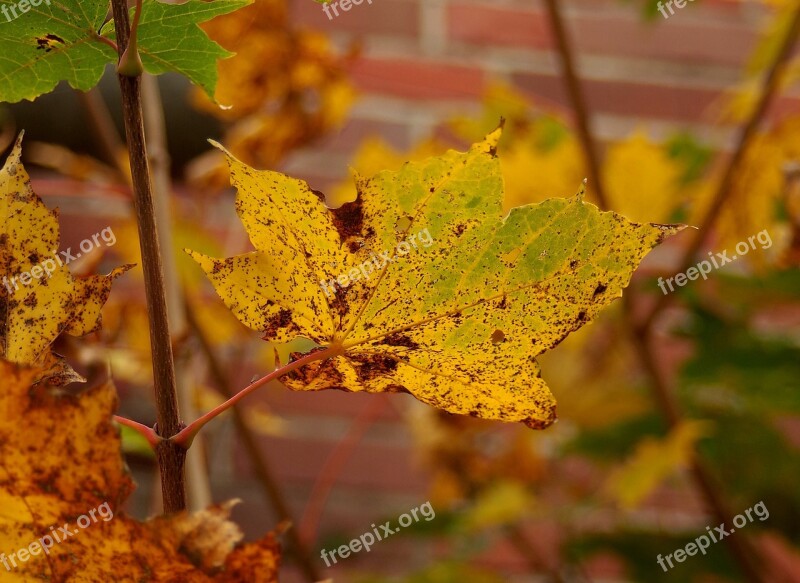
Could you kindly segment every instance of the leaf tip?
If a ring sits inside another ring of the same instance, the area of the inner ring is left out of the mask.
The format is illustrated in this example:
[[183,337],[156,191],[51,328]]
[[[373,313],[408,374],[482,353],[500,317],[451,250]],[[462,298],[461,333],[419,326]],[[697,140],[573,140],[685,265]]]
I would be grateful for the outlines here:
[[527,427],[534,430],[542,430],[546,429],[558,421],[554,404],[552,408],[549,412],[551,414],[545,418],[533,418],[533,417],[522,420],[522,423]]
[[204,271],[208,272],[212,267],[213,259],[206,255],[197,251],[192,250],[188,248],[183,248],[184,252],[188,254]]
[[583,202],[585,197],[586,189],[588,185],[588,178],[584,178],[580,186],[576,196],[578,202]]
[[245,166],[237,157],[220,143],[214,140],[210,139],[208,141],[211,145],[219,150],[226,156],[228,163],[229,167],[232,169],[235,163],[241,166]]
[[138,265],[134,263],[130,263],[114,268],[108,275],[113,279],[115,279]]
[[220,143],[215,140],[211,139],[206,140],[214,147],[221,151],[227,155],[231,155],[229,151]]
[[25,129],[21,130],[16,139],[9,155],[6,162],[6,166],[11,163],[19,163],[21,160],[22,143],[25,133]]
[[502,134],[505,123],[505,119],[501,117],[498,127],[486,136],[480,146],[483,150],[494,157],[497,153],[497,147]]
[[657,242],[658,245],[667,238],[672,236],[688,228],[697,230],[697,227],[681,224],[668,224],[650,223],[650,225],[660,231]]

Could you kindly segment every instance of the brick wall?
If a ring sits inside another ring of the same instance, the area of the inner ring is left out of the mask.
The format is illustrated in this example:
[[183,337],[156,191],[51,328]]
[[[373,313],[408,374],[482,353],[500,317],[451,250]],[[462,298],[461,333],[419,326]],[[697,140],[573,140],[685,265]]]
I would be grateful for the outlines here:
[[[345,177],[352,152],[364,138],[375,134],[402,148],[426,136],[456,112],[479,111],[481,94],[493,79],[505,80],[526,93],[534,102],[570,112],[541,1],[537,0],[376,0],[367,0],[330,20],[314,0],[289,0],[294,22],[327,32],[342,49],[358,42],[362,56],[351,65],[351,76],[362,95],[344,129],[290,158],[283,169],[323,190]],[[710,0],[696,1],[667,20],[642,21],[635,4],[607,0],[562,0],[597,134],[602,141],[626,136],[634,127],[645,126],[655,138],[684,127],[721,148],[730,141],[730,129],[714,125],[715,103],[722,91],[739,80],[764,12],[753,2]],[[262,399],[287,422],[284,436],[259,438],[296,515],[300,516],[326,460],[357,418],[378,399],[383,403],[351,458],[346,462],[324,512],[321,528],[322,542],[335,533],[351,538],[368,530],[371,523],[392,518],[427,501],[426,476],[411,448],[411,436],[401,417],[404,408],[420,406],[408,395],[369,396],[330,392],[307,394],[273,388],[253,398]],[[265,503],[243,452],[233,447],[234,433],[229,423],[219,424],[210,458],[215,500],[238,497],[245,501],[234,512],[251,538],[260,535],[277,521]],[[362,567],[385,573],[409,571],[440,551],[399,538],[375,546],[371,553],[348,559],[329,573],[336,581],[351,581],[351,570]],[[40,179],[36,189],[70,218],[63,226],[67,246],[109,224],[106,219],[91,219],[74,195],[90,196],[83,183],[70,192],[63,184]],[[508,574],[524,570],[516,552],[504,546],[481,557],[488,565],[502,565]],[[63,113],[44,99],[47,126],[64,127]],[[108,217],[127,214],[127,203],[112,204],[106,196],[100,205]],[[778,114],[800,105],[797,95],[782,98],[775,109]],[[258,370],[253,367],[231,380],[233,386],[244,386]],[[228,199],[221,201],[221,216],[233,216],[233,206]],[[291,569],[282,580],[287,583],[303,580]],[[182,98],[166,104],[178,111],[187,109]],[[142,473],[142,500],[150,491]],[[538,525],[532,540],[540,543],[543,531]],[[34,115],[21,124],[30,130]],[[311,548],[318,558],[322,543]]]
[[[481,93],[494,78],[509,82],[539,104],[569,109],[542,3],[534,0],[475,1],[463,0],[368,0],[330,20],[312,0],[290,0],[293,17],[300,24],[326,31],[342,48],[357,41],[364,53],[351,67],[352,78],[363,95],[347,128],[318,148],[293,158],[290,169],[323,181],[343,176],[352,148],[366,134],[375,133],[402,147],[425,135],[455,111],[475,110]],[[730,132],[717,126],[715,103],[723,90],[741,79],[742,68],[757,39],[756,32],[765,12],[754,3],[728,0],[708,0],[689,5],[668,19],[642,20],[635,4],[603,0],[572,0],[562,3],[578,56],[578,64],[598,137],[603,141],[627,135],[634,128],[645,124],[655,138],[689,125],[693,131],[721,148],[729,142]],[[780,100],[778,112],[798,106],[797,96]],[[318,153],[325,153],[324,165]]]
[[[540,104],[570,112],[542,2],[525,0],[365,0],[330,20],[313,0],[289,0],[295,22],[327,32],[342,49],[358,42],[362,56],[352,64],[351,75],[362,96],[345,127],[316,146],[293,155],[284,168],[323,190],[346,175],[352,151],[368,135],[379,135],[398,147],[408,147],[456,112],[479,111],[481,94],[493,78],[509,82]],[[715,103],[723,90],[738,81],[765,13],[752,3],[723,0],[707,0],[690,5],[666,20],[643,21],[634,4],[601,0],[573,0],[562,3],[575,46],[596,133],[601,140],[621,138],[637,127],[646,126],[655,138],[685,127],[722,149],[731,138],[731,129],[715,125]],[[321,523],[323,536],[335,530],[357,536],[379,518],[395,516],[427,500],[424,473],[415,462],[408,435],[397,410],[411,405],[408,396],[368,397],[339,393],[299,394],[273,390],[266,400],[290,422],[287,436],[263,440],[296,509],[302,508],[328,454],[372,397],[388,400],[343,472]],[[413,552],[401,540],[376,546],[371,554],[347,561],[329,573],[338,581],[350,581],[350,568],[371,567],[381,572],[405,571],[435,551],[414,547]],[[247,499],[239,517],[257,534],[269,523],[258,512],[260,498],[248,478],[246,459],[238,455],[234,461],[239,477],[232,483],[217,485]],[[496,548],[487,559],[513,568],[520,567],[515,553]],[[777,112],[798,107],[797,95],[781,99]],[[300,580],[289,574],[286,581]]]
[[[345,177],[352,153],[364,137],[378,135],[401,149],[428,135],[453,114],[480,110],[480,95],[494,78],[511,83],[535,102],[570,113],[542,4],[539,0],[371,0],[367,0],[330,20],[314,0],[289,0],[294,22],[327,32],[342,49],[358,42],[362,56],[351,65],[351,78],[362,94],[347,124],[338,132],[289,158],[283,169],[323,190]],[[715,103],[722,90],[739,81],[744,64],[755,43],[763,11],[753,3],[718,0],[697,1],[669,18],[643,22],[634,4],[606,0],[570,0],[563,3],[597,134],[602,141],[626,136],[634,127],[646,126],[655,138],[684,127],[721,148],[730,140],[731,130],[714,125]],[[287,421],[285,435],[259,438],[296,515],[300,517],[329,454],[346,437],[354,421],[378,399],[383,403],[353,454],[345,464],[323,514],[320,543],[311,548],[320,566],[319,552],[336,533],[351,539],[370,529],[370,523],[391,519],[427,501],[426,475],[415,456],[402,414],[406,408],[420,406],[408,395],[370,396],[330,392],[307,394],[272,388],[252,399],[261,399]],[[234,446],[235,435],[229,423],[219,424],[210,458],[215,500],[239,497],[245,502],[233,512],[252,539],[276,524],[276,518],[266,504],[244,453]],[[382,573],[407,572],[442,551],[396,537],[327,571],[338,582],[352,581],[352,571],[362,568]],[[72,218],[63,228],[68,242],[107,225],[107,221],[86,225],[74,198],[60,196],[47,201]],[[494,548],[479,557],[485,564],[503,568],[506,573],[523,573],[524,567],[513,548]],[[553,544],[546,527],[537,525],[530,540],[543,545]],[[797,95],[783,98],[776,108],[777,113],[799,106]],[[244,386],[258,370],[253,367],[231,380],[233,386]],[[42,180],[38,192],[65,195],[63,182],[54,187]],[[104,212],[125,214],[126,205],[113,206],[104,198]],[[142,501],[150,491],[146,474],[139,475]],[[221,202],[221,217],[234,214],[228,198]],[[303,581],[294,570],[288,569],[283,583]]]

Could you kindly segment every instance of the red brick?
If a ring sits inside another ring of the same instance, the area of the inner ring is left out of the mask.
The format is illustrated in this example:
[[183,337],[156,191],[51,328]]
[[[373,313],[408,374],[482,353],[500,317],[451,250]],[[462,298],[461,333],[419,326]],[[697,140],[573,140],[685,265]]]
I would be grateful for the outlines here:
[[414,397],[399,395],[376,395],[349,393],[341,391],[330,390],[322,391],[294,391],[284,388],[278,388],[277,383],[274,388],[270,388],[264,400],[272,410],[278,413],[332,417],[338,416],[353,419],[363,410],[373,404],[375,400],[383,400],[385,404],[377,414],[377,418],[384,421],[399,420],[399,414],[389,401],[394,398],[402,399]]
[[[590,111],[595,115],[600,113],[685,120],[697,120],[713,101],[718,93],[707,90],[690,90],[618,81],[600,81],[583,79],[583,86]],[[540,95],[564,105],[569,105],[562,79],[556,76],[540,74],[521,74],[514,77],[515,85],[535,97]]]
[[[584,80],[583,85],[590,110],[593,114],[603,113],[624,116],[670,120],[686,122],[694,122],[710,118],[711,107],[721,95],[719,91],[708,89],[676,87],[638,83],[632,81]],[[540,74],[521,74],[513,76],[515,85],[535,97],[541,96],[569,107],[562,80],[555,76]],[[800,106],[800,100],[793,98],[785,98],[778,101],[774,109],[775,113],[781,113]]]
[[342,150],[349,151],[354,151],[362,144],[365,139],[372,137],[379,137],[394,147],[402,150],[411,148],[413,145],[407,127],[403,124],[391,122],[353,118],[349,118],[341,129],[323,138],[314,146],[318,150],[341,152]]
[[345,32],[357,34],[409,36],[417,36],[419,28],[418,5],[416,0],[373,0],[371,5],[364,0],[361,5],[353,5],[349,11],[345,12],[340,9],[338,18],[331,10],[332,20],[327,17],[321,5],[311,0],[290,0],[290,14],[292,22],[308,26],[326,33],[337,32]]
[[363,58],[351,65],[351,78],[362,91],[413,99],[457,99],[470,100],[479,98],[483,93],[485,78],[484,72],[476,68],[412,60]]
[[[756,37],[752,25],[734,23],[710,25],[696,20],[680,20],[676,14],[669,22],[645,22],[634,14],[590,15],[580,14],[567,19],[567,26],[579,54],[623,56],[632,58],[685,59],[693,64],[700,63],[734,65],[741,64],[754,45]],[[474,44],[541,49],[554,46],[545,14],[539,10],[527,10],[464,4],[454,4],[448,8],[449,37],[454,40]]]
[[[411,448],[379,446],[362,441],[358,444],[336,480],[337,486],[346,486],[383,491],[410,493],[422,491],[425,485],[424,476],[417,463],[413,459],[413,453]],[[323,469],[327,458],[336,446],[337,442],[317,440],[302,440],[292,437],[287,439],[267,438],[260,440],[260,446],[270,466],[276,469],[282,484],[313,484]],[[245,465],[249,464],[245,455],[237,451],[240,464]]]
[[544,48],[552,46],[547,20],[541,12],[530,10],[516,10],[500,7],[464,4],[448,5],[448,35],[453,40],[479,44],[502,46],[519,46],[535,48]]

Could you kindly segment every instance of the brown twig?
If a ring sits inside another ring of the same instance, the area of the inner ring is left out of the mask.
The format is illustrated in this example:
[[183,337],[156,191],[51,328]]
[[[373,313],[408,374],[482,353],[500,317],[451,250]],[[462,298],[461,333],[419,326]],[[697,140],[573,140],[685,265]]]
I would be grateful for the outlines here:
[[[239,406],[235,405],[231,410],[236,428],[241,441],[249,457],[254,473],[261,484],[267,501],[275,510],[280,520],[297,524],[270,467],[262,454],[255,436],[249,426]],[[233,396],[234,392],[228,381],[228,375],[224,370],[216,353],[200,327],[189,305],[188,298],[184,298],[187,321],[197,340],[209,366],[209,371],[217,389],[227,400]],[[290,546],[307,578],[311,582],[320,581],[322,577],[306,546],[300,538],[296,526],[286,531]]]
[[119,52],[118,44],[112,40],[108,38],[104,37],[98,33],[93,34],[94,39],[112,48],[115,52]]
[[562,63],[563,73],[572,107],[574,111],[576,127],[582,146],[589,176],[600,207],[607,209],[609,205],[606,195],[595,144],[590,128],[588,110],[580,82],[576,73],[570,39],[565,27],[558,0],[545,0],[551,29],[555,37]]
[[[184,469],[186,450],[170,439],[182,429],[178,408],[173,358],[167,313],[163,271],[153,201],[143,123],[141,96],[141,78],[118,75],[122,98],[124,124],[128,146],[147,300],[156,404],[157,408],[157,434],[165,439],[159,442],[156,451],[160,471],[165,514],[180,512],[186,508]],[[126,0],[111,0],[120,56],[128,46],[129,32],[128,8]]]
[[[641,328],[637,329],[629,325],[632,340],[639,354],[640,359],[652,381],[655,395],[660,409],[671,430],[682,421],[683,416],[671,394],[668,384],[658,366],[650,339]],[[690,472],[695,484],[702,494],[716,520],[721,524],[731,525],[733,516],[723,499],[718,486],[712,474],[699,457],[695,456],[690,465]],[[747,580],[756,583],[762,580],[757,562],[758,552],[750,540],[740,532],[734,536],[728,536],[724,540]],[[630,311],[626,311],[629,323],[631,319]]]
[[[679,272],[684,272],[693,265],[695,256],[709,236],[711,228],[717,219],[721,209],[730,194],[737,173],[757,131],[778,91],[779,86],[790,60],[797,38],[800,33],[800,6],[795,11],[787,31],[762,83],[759,99],[749,118],[740,131],[733,154],[728,161],[711,203],[701,221],[696,235],[684,253],[681,259]],[[660,297],[639,326],[649,329],[657,316],[666,306],[672,297],[668,294]]]
[[[800,9],[798,9],[781,47],[766,78],[759,102],[752,115],[743,128],[734,154],[730,161],[711,205],[701,224],[701,232],[686,252],[682,263],[688,268],[729,193],[737,169],[775,93],[800,27]],[[566,81],[576,114],[578,130],[592,179],[598,186],[598,200],[603,207],[608,201],[603,193],[599,167],[588,123],[588,115],[578,79],[575,74],[571,49],[560,12],[557,0],[545,0],[551,23],[561,55]],[[666,301],[660,301],[645,321],[645,325],[638,325],[633,313],[632,289],[624,296],[626,323],[641,361],[652,382],[655,399],[670,428],[675,427],[682,420],[682,415],[665,379],[658,368],[654,350],[649,341],[650,324]],[[732,515],[729,511],[711,473],[696,456],[690,467],[692,477],[717,520],[730,525]],[[758,556],[749,539],[738,536],[726,538],[728,546],[743,573],[749,581],[759,583],[760,575],[753,558]]]
[[[184,299],[175,251],[171,202],[172,185],[170,175],[170,159],[164,110],[157,78],[146,74],[141,77],[142,81],[143,112],[154,194],[154,208],[160,240],[164,247],[162,258],[165,272],[165,293],[173,350],[175,354],[176,388],[178,394],[179,412],[182,418],[189,419],[197,417],[192,398],[193,372],[196,368],[191,361],[195,356],[177,348],[188,334],[188,325],[185,315]],[[202,510],[211,504],[212,497],[203,439],[196,439],[187,454],[185,466],[188,509],[192,511]]]
[[555,583],[568,583],[557,567],[552,569],[540,555],[541,553],[533,546],[519,524],[511,524],[504,529],[510,542],[516,549],[520,555],[527,561],[532,573],[545,573],[549,579]]
[[382,396],[373,396],[355,419],[344,438],[336,445],[326,460],[313,487],[301,521],[299,530],[301,539],[309,543],[316,540],[319,522],[326,502],[335,482],[343,470],[346,463],[369,428],[379,415],[386,403]]
[[98,144],[101,148],[104,160],[110,165],[116,169],[124,176],[126,173],[120,162],[120,154],[123,150],[124,146],[119,137],[117,129],[99,90],[97,86],[86,92],[76,91],[78,98],[86,111],[90,127],[97,140]]

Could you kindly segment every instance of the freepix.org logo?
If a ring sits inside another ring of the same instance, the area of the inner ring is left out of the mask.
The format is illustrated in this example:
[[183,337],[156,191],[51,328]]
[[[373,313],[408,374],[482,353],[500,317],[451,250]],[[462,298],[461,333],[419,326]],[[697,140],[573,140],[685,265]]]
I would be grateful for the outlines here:
[[[51,4],[50,0],[21,0],[17,3],[4,3],[0,5],[0,12],[5,18],[7,23],[13,21],[21,15],[30,11],[31,7],[37,7],[43,4],[49,5]],[[0,23],[3,23],[2,19],[0,19]]]
[[116,238],[111,227],[108,227],[93,235],[91,239],[84,239],[79,246],[81,251],[73,255],[71,247],[66,249],[34,266],[28,271],[23,272],[11,277],[3,277],[2,282],[8,293],[12,294],[22,286],[30,285],[34,280],[38,280],[44,277],[50,278],[56,272],[59,267],[67,265],[96,248],[100,247],[100,238],[108,247],[116,244]]
[[421,231],[411,235],[397,245],[394,255],[388,250],[383,251],[380,255],[373,254],[368,260],[353,268],[349,272],[341,274],[337,277],[328,281],[320,280],[320,286],[329,298],[335,297],[337,284],[342,290],[360,279],[370,280],[372,273],[380,273],[385,266],[396,261],[399,257],[409,254],[412,249],[419,250],[417,243],[426,248],[430,247],[434,241],[428,229],[426,228]]
[[9,571],[18,568],[20,563],[25,563],[33,557],[42,554],[49,556],[51,550],[56,544],[60,544],[102,519],[103,523],[114,519],[114,513],[107,501],[91,510],[86,514],[79,516],[76,521],[77,529],[71,528],[69,522],[61,526],[54,525],[50,527],[50,532],[26,546],[8,555],[0,551],[0,563]]

